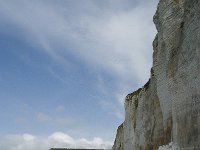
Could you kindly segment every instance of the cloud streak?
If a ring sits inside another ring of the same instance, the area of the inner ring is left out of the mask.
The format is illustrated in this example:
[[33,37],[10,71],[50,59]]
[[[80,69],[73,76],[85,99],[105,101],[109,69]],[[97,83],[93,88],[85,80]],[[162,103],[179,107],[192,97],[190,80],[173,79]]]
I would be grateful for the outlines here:
[[65,117],[67,116],[60,118],[62,117],[52,117],[46,114],[42,113],[38,113],[37,116],[37,121],[44,124],[57,126],[66,127],[64,126],[74,125],[79,123],[78,121],[69,117]]
[[[1,17],[5,20],[19,27],[23,31],[25,38],[29,39],[29,42],[37,44],[46,52],[51,56],[58,61],[63,62],[67,61],[64,56],[70,53],[79,58],[87,64],[93,64],[93,67],[97,67],[114,75],[121,79],[126,77],[126,80],[130,81],[134,78],[141,84],[146,81],[149,76],[149,69],[151,65],[151,55],[152,51],[151,45],[155,32],[154,26],[152,22],[152,17],[154,8],[153,7],[154,2],[148,2],[145,4],[140,4],[129,10],[121,10],[116,12],[104,9],[100,12],[99,6],[95,3],[90,2],[91,8],[98,16],[84,12],[79,13],[75,16],[70,16],[70,15],[60,11],[54,7],[52,2],[46,3],[36,1],[26,1],[22,0],[17,3],[12,1],[1,1]],[[60,10],[64,8],[59,5]],[[145,11],[148,7],[149,11]]]
[[[103,2],[101,3],[94,1],[88,0],[86,4],[81,2],[75,5],[69,1],[63,4],[62,3],[58,4],[51,1],[46,2],[42,1],[31,1],[21,0],[19,1],[0,1],[0,19],[9,24],[17,27],[20,33],[21,38],[25,39],[28,44],[32,45],[43,52],[47,54],[55,61],[67,66],[71,64],[67,56],[70,55],[79,60],[100,74],[105,72],[111,76],[118,82],[115,92],[111,91],[107,91],[117,100],[117,104],[107,101],[106,107],[112,105],[109,109],[114,109],[118,117],[123,115],[122,110],[122,103],[119,99],[127,94],[128,89],[135,89],[143,85],[149,78],[152,56],[152,40],[156,32],[153,24],[152,17],[156,7],[157,0],[151,1],[142,1],[135,3],[136,5],[129,9],[121,8],[122,4],[127,7],[131,1],[118,0],[117,2],[104,2],[109,4],[109,7],[103,6]],[[59,80],[64,83],[66,82],[61,77],[51,70],[50,73]],[[97,76],[97,84],[101,85]],[[119,4],[112,7],[112,4]]]

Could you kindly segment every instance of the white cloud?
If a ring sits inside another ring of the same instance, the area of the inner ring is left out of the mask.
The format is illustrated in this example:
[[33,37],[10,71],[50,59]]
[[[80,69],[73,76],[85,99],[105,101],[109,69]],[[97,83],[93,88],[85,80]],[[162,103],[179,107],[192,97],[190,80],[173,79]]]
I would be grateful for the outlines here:
[[26,149],[33,150],[47,150],[53,147],[57,147],[74,148],[102,148],[104,149],[111,148],[111,147],[113,143],[108,141],[105,141],[98,137],[96,137],[91,140],[85,139],[86,138],[75,139],[67,134],[60,132],[56,132],[48,136],[35,136],[30,134],[16,135],[10,135],[0,136],[0,149],[5,150],[28,150]]

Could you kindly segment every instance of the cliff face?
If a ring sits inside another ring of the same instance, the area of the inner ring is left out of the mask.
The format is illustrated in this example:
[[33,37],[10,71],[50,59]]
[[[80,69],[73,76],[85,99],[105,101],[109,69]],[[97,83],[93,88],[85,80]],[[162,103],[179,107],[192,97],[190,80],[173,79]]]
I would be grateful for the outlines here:
[[118,150],[124,150],[124,141],[123,143],[124,133],[123,124],[122,124],[118,127],[117,132],[117,133],[113,148],[111,149]]
[[[179,149],[188,149],[186,150],[200,149],[200,0],[160,0],[157,11],[154,17],[154,22],[158,32],[152,46],[154,50],[153,57],[153,66],[151,70],[151,77],[148,83],[139,90],[128,95],[125,100],[125,122],[124,120],[122,131],[118,132],[113,150],[157,150],[159,146],[168,144],[172,142],[176,143]],[[122,143],[122,147],[118,148],[117,143]]]

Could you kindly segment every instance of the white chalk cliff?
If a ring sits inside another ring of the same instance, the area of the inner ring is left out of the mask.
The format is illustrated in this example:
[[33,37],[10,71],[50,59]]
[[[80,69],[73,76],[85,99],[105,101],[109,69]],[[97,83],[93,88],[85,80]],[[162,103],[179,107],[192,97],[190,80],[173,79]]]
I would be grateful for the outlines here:
[[158,150],[160,146],[172,143],[176,144],[176,149],[187,150],[200,150],[200,0],[160,0],[154,19],[155,24],[158,32],[153,43],[153,66],[151,70],[151,76],[149,82],[140,89],[128,95],[125,99],[125,120],[121,126],[118,129],[114,145],[113,146],[113,150]]

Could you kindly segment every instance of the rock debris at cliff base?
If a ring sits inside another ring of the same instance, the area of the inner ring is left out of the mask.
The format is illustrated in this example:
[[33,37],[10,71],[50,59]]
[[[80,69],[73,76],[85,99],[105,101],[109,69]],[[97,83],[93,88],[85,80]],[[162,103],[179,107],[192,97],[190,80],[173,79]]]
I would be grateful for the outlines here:
[[[151,76],[149,82],[143,87],[135,92],[128,94],[125,100],[125,120],[121,126],[118,129],[114,145],[113,146],[113,150],[167,150],[175,149],[186,150],[200,150],[200,0],[160,0],[157,10],[154,16],[154,22],[158,32],[153,43],[153,66],[151,70]],[[171,149],[170,148],[170,143],[173,143]],[[165,144],[167,146],[160,147]]]
[[160,146],[158,150],[175,150],[179,149],[176,144],[175,144],[172,142],[167,145],[161,146]]

